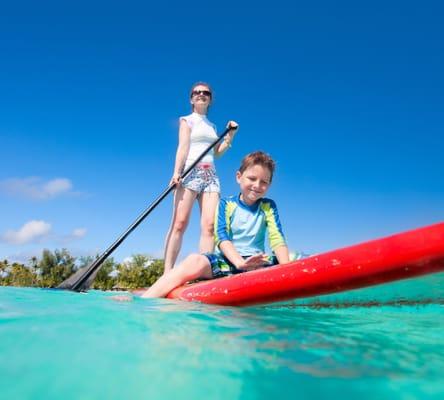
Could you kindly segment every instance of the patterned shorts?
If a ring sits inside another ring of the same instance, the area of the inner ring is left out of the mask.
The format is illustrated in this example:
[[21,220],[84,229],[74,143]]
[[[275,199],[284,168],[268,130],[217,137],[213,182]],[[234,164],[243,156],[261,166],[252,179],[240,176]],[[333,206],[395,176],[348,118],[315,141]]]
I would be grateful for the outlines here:
[[[219,278],[236,274],[242,273],[247,271],[237,269],[228,259],[221,254],[217,253],[204,253],[203,255],[207,258],[210,264],[212,272],[213,278]],[[263,266],[268,267],[279,264],[275,256],[268,256],[268,263]],[[244,259],[250,256],[243,256]]]
[[209,192],[213,192],[220,193],[220,184],[213,164],[207,163],[198,164],[183,180],[182,185],[183,187],[194,191],[198,193]]

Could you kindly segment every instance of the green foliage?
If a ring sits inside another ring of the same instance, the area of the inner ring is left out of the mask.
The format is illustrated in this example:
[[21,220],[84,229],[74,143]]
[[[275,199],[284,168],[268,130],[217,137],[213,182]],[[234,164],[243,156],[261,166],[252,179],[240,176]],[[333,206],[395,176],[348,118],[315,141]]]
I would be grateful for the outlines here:
[[75,263],[75,258],[70,255],[67,249],[58,250],[56,249],[53,254],[51,251],[44,249],[41,260],[34,267],[39,271],[40,277],[40,286],[45,287],[56,287],[76,271]]
[[7,260],[3,260],[5,261],[0,261],[0,286],[9,286],[9,281],[10,281],[9,277],[10,273],[10,267]]
[[[65,249],[52,251],[44,249],[40,259],[35,257],[29,260],[29,265],[15,263],[11,264],[6,260],[0,262],[0,286],[23,286],[56,287],[78,269],[89,265],[94,259],[93,257],[84,257],[77,260]],[[105,261],[99,270],[91,288],[100,290],[125,289],[132,289],[150,286],[162,275],[164,265],[163,260],[155,260],[145,255],[138,254],[131,257],[129,261],[117,265],[112,258]]]
[[141,287],[148,287],[154,284],[160,277],[163,273],[164,268],[164,264],[163,260],[153,260],[153,262],[149,268],[149,273],[148,278],[145,284],[146,285],[138,286]]
[[23,286],[25,287],[30,286],[34,286],[36,283],[36,277],[29,268],[21,264],[13,263],[11,269],[9,276],[10,280],[9,286]]
[[116,278],[110,275],[115,269],[116,264],[113,259],[107,259],[102,265],[97,274],[95,279],[92,284],[91,288],[95,289],[104,290],[111,290],[115,287],[116,283]]
[[0,286],[35,286],[37,282],[37,277],[29,268],[22,264],[17,263],[9,264],[7,260],[3,260],[5,261],[0,262]]
[[134,255],[130,261],[122,263],[117,266],[118,275],[116,284],[118,288],[133,289],[152,285],[162,273],[163,269],[163,261],[150,259],[148,256],[142,255]]

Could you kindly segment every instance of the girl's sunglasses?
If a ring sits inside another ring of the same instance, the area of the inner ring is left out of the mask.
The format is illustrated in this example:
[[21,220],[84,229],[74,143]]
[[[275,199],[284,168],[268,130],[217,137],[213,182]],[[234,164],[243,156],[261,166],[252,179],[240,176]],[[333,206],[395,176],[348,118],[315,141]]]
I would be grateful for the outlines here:
[[213,96],[212,95],[212,93],[210,91],[206,90],[193,90],[191,94],[193,96],[191,97],[196,96],[203,95],[209,97]]

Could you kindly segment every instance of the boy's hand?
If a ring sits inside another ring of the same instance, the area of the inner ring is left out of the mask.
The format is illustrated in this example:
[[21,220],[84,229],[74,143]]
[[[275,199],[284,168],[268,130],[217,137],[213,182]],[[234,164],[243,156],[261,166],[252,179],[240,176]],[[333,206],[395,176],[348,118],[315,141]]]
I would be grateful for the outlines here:
[[260,253],[252,256],[246,259],[242,263],[237,266],[238,269],[247,270],[245,271],[254,270],[263,267],[268,261],[267,255],[262,253]]

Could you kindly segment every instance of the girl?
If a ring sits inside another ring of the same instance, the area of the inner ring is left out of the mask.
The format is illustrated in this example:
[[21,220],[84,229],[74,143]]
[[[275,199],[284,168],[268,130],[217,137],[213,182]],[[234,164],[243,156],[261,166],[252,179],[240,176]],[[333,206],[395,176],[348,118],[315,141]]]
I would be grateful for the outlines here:
[[199,82],[193,85],[190,94],[190,102],[192,106],[192,114],[180,118],[179,139],[173,175],[170,182],[176,185],[173,214],[170,228],[165,241],[164,262],[164,274],[171,270],[174,265],[181,247],[183,235],[186,229],[194,202],[197,198],[200,207],[201,221],[201,233],[199,247],[200,253],[212,252],[214,248],[214,216],[219,199],[220,186],[214,165],[214,156],[221,156],[230,146],[239,124],[231,120],[226,127],[232,128],[223,141],[207,154],[195,168],[180,182],[180,175],[185,169],[192,164],[207,147],[217,139],[215,125],[208,120],[207,113],[212,100],[212,90],[207,83]]

